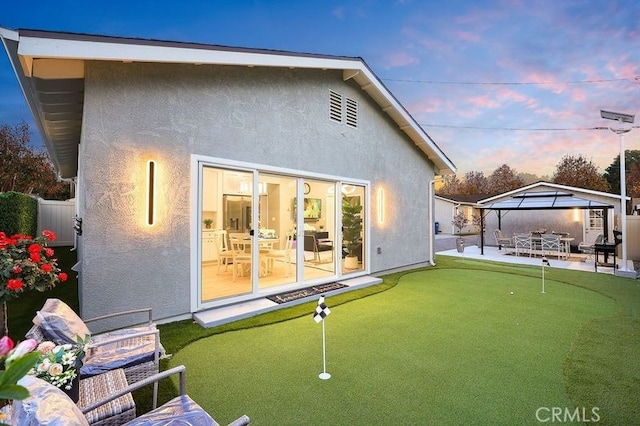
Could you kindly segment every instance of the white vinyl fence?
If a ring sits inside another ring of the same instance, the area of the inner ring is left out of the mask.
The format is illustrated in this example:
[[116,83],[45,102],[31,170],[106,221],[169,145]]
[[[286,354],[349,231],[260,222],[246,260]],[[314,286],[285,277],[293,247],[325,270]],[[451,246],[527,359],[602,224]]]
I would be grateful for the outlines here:
[[56,240],[49,245],[52,246],[74,246],[74,232],[75,200],[64,201],[46,200],[39,199],[38,212],[38,236],[45,230],[53,231],[56,235]]

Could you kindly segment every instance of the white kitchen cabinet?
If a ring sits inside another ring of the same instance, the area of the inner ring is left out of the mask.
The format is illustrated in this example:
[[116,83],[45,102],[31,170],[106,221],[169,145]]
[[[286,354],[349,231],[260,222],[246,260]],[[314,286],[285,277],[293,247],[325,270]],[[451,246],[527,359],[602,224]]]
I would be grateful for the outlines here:
[[202,262],[213,261],[217,260],[216,239],[216,231],[203,231],[202,236]]

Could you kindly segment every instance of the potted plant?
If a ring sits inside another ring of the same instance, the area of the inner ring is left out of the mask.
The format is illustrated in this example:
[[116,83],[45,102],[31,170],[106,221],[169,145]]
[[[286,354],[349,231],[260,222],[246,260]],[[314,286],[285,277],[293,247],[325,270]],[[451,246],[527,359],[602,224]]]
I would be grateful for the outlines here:
[[463,211],[459,211],[453,218],[452,223],[457,231],[456,234],[458,237],[456,240],[456,247],[458,252],[461,253],[464,251],[464,240],[462,237],[462,230],[469,222],[465,215]]
[[207,229],[210,229],[213,222],[213,220],[209,218],[203,220],[203,223]]
[[361,213],[362,211],[362,206],[351,203],[348,198],[343,197],[342,206],[342,215],[343,241],[348,253],[345,258],[344,267],[347,269],[358,269],[358,260],[356,252],[361,246],[362,243],[361,238],[362,228],[363,230]]

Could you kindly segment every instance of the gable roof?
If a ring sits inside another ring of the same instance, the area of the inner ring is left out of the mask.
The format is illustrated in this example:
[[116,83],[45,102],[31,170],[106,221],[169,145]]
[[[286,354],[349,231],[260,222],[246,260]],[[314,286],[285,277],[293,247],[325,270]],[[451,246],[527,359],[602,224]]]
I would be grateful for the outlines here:
[[326,69],[342,70],[344,80],[353,79],[380,107],[435,165],[437,174],[451,174],[457,169],[452,162],[369,68],[362,58],[298,53],[273,50],[239,48],[226,46],[80,34],[31,30],[11,30],[0,27],[0,36],[45,144],[58,171],[62,177],[74,177],[77,172],[78,145],[80,141],[84,98],[84,60],[103,61],[242,65],[247,66]]
[[547,188],[551,188],[561,192],[577,193],[586,196],[592,195],[602,197],[611,198],[613,203],[615,201],[620,202],[620,195],[570,186],[557,184],[543,181],[539,181],[513,190],[484,199],[478,201],[479,204],[484,204],[491,203],[503,198],[517,194],[531,191],[542,187]]
[[571,193],[559,191],[534,191],[521,193],[514,195],[509,199],[492,203],[481,205],[479,209],[488,210],[545,210],[568,209],[578,208],[579,209],[609,209],[615,207],[610,204],[601,202],[577,197]]

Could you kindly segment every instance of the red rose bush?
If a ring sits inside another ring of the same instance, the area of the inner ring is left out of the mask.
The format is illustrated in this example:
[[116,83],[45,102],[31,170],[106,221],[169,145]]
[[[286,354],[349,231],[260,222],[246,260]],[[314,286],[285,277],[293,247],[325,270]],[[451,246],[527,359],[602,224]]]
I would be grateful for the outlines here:
[[56,237],[53,232],[45,230],[40,237],[33,238],[22,234],[16,234],[8,237],[4,232],[0,232],[0,303],[16,298],[26,290],[36,290],[42,292],[55,287],[58,283],[66,281],[68,275],[58,269],[57,260],[54,256],[54,250],[48,247],[48,243],[54,241]]

